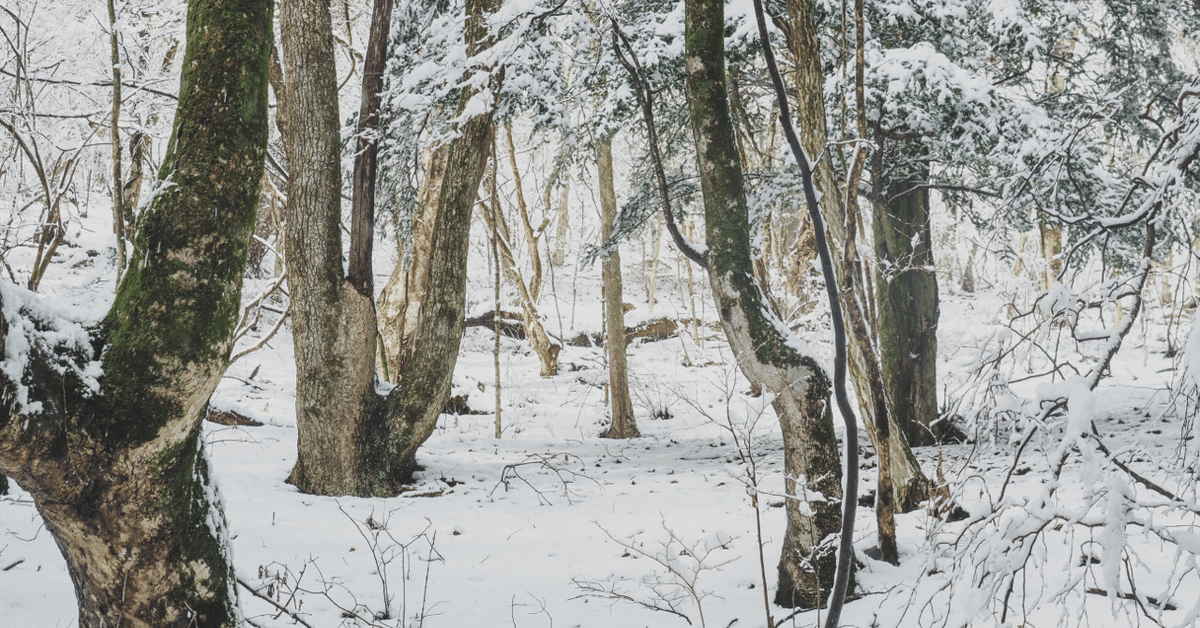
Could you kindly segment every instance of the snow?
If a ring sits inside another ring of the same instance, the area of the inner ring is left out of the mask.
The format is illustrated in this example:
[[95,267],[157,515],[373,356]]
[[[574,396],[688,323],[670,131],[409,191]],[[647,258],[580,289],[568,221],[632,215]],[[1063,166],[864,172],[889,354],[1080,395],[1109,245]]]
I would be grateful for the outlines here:
[[[501,344],[502,439],[493,438],[493,335],[471,327],[464,338],[454,387],[479,414],[445,415],[418,455],[422,467],[411,489],[386,500],[299,495],[285,480],[295,461],[295,358],[289,328],[231,367],[210,403],[264,423],[258,427],[204,426],[204,448],[213,482],[207,497],[226,508],[207,523],[229,542],[237,576],[316,626],[684,626],[762,626],[764,589],[773,594],[785,520],[782,445],[770,395],[750,397],[719,329],[703,274],[696,272],[694,296],[685,289],[688,264],[664,247],[655,305],[646,302],[649,237],[623,245],[628,325],[663,317],[702,319],[677,337],[629,347],[631,390],[642,437],[625,441],[603,440],[607,377],[601,349],[564,346],[559,376],[541,379],[527,343],[505,338]],[[1116,271],[1088,261],[1041,295],[1039,256],[989,236],[935,207],[941,317],[938,330],[940,404],[973,441],[914,451],[929,477],[941,468],[966,521],[944,522],[924,509],[897,516],[900,565],[874,561],[875,519],[870,507],[859,508],[855,539],[859,594],[842,615],[846,626],[1195,626],[1200,617],[1195,422],[1200,396],[1200,334],[1183,304],[1148,301],[1101,385],[1084,378],[1105,346],[1117,341],[1115,319],[1130,315]],[[996,112],[1008,94],[949,52],[929,43],[869,51],[871,114],[911,127],[1003,138],[995,154],[1015,171],[1040,177],[1030,164],[1061,159],[1060,148],[1077,139],[1039,107],[1006,103],[1007,123]],[[115,257],[104,192],[80,186],[79,205],[67,208],[71,248],[60,251],[40,297],[0,279],[8,332],[0,370],[16,379],[36,346],[65,345],[86,351],[89,326],[111,306]],[[512,28],[491,53],[468,58],[457,16],[434,19],[389,103],[419,114],[443,105],[472,69],[510,63],[505,86],[532,102],[558,104],[529,68],[559,67],[559,41],[530,36],[530,16],[547,8],[545,1],[508,2],[491,26]],[[0,625],[20,627],[76,625],[73,589],[62,558],[27,494],[16,487],[0,503]],[[574,267],[570,261],[549,274],[541,305],[548,332],[561,339],[602,330],[599,267]],[[984,10],[987,32],[1024,49],[1036,63],[1046,46],[1015,1],[886,3],[876,7],[899,23],[923,14],[961,18],[966,10]],[[105,69],[108,42],[90,26],[106,16],[44,6],[31,24],[59,28],[62,53],[30,71],[51,79],[68,58]],[[672,2],[664,13],[628,26],[641,61],[657,86],[668,80],[683,51],[683,2]],[[831,357],[827,311],[820,307],[777,323],[793,347],[826,365]],[[1097,223],[1115,226],[1143,214],[1169,192],[1191,201],[1175,161],[1144,176],[1164,189]],[[468,310],[475,315],[492,307],[487,260],[479,239],[472,244]],[[240,589],[244,616],[264,628],[296,625],[274,607]],[[756,43],[749,2],[729,6],[729,48]],[[758,217],[797,187],[787,174],[761,184],[750,203]],[[955,279],[971,242],[981,243],[978,293],[960,293]],[[590,170],[573,172],[572,203],[590,211]],[[873,490],[878,460],[862,437],[862,494]],[[57,150],[72,150],[96,139],[42,129]],[[17,247],[3,260],[23,280],[33,258],[29,247]],[[1164,272],[1185,300],[1194,295],[1190,268]],[[623,82],[598,106],[609,115],[633,99]],[[492,110],[493,93],[484,91],[462,113],[460,120]],[[95,391],[102,373],[98,361],[71,367]],[[572,243],[594,241],[595,217],[573,225]],[[270,314],[234,350],[256,345],[275,323]],[[1200,141],[1200,126],[1191,125],[1170,158]],[[1175,496],[1168,498],[1115,466],[1126,465]],[[805,611],[784,625],[814,626],[821,614]],[[141,30],[130,13],[119,28],[131,42]],[[629,163],[618,163],[618,190],[629,191]],[[246,303],[274,280],[248,280]],[[40,112],[76,113],[71,103],[52,103]],[[786,310],[799,300],[772,283]],[[1080,19],[1078,7],[1057,8],[1067,20]],[[618,160],[630,158],[623,137],[615,143]],[[483,89],[489,77],[478,73],[465,79]],[[1112,184],[1099,162],[1089,175]],[[18,402],[29,410],[27,389],[17,386]],[[647,608],[670,603],[678,616]],[[530,135],[514,114],[519,140]],[[1013,139],[1009,123],[1029,133]],[[771,606],[776,622],[790,611]],[[530,151],[539,168],[550,159]],[[806,502],[830,498],[810,491]]]
[[[260,427],[205,426],[205,446],[215,487],[209,499],[223,500],[234,564],[239,577],[316,625],[366,625],[342,615],[391,612],[378,624],[444,626],[497,620],[522,626],[685,625],[683,619],[643,607],[669,599],[695,623],[703,610],[706,625],[762,625],[762,591],[752,494],[759,496],[768,588],[776,586],[774,566],[784,527],[782,453],[770,395],[749,398],[710,309],[700,335],[630,346],[631,385],[642,438],[610,442],[596,437],[604,422],[602,357],[599,348],[564,347],[559,377],[536,378],[537,360],[522,341],[502,340],[503,439],[492,438],[492,414],[445,416],[418,456],[423,467],[412,490],[386,500],[303,496],[284,482],[295,460],[294,355],[287,327],[263,349],[232,365],[211,403],[266,423]],[[999,625],[992,611],[998,591],[955,579],[959,569],[978,563],[1002,574],[1024,569],[1046,589],[1024,601],[1028,622],[1086,610],[1093,626],[1127,626],[1126,599],[1072,593],[1085,568],[1074,567],[1087,543],[1070,525],[1016,551],[1004,543],[1038,531],[1049,517],[1096,526],[1097,586],[1127,587],[1119,557],[1133,547],[1148,569],[1172,564],[1174,551],[1128,527],[1129,504],[1145,498],[1139,487],[1071,459],[1060,482],[1044,482],[1059,454],[1094,421],[1113,443],[1129,443],[1162,419],[1139,418],[1132,408],[1146,408],[1152,393],[1113,385],[1093,391],[1078,378],[1055,382],[1024,382],[999,396],[994,411],[1020,413],[1029,399],[1067,399],[1067,420],[1034,442],[1023,464],[1040,470],[1013,476],[994,529],[970,556],[957,555],[945,541],[981,531],[961,523],[942,523],[923,511],[897,516],[902,565],[879,563],[862,552],[874,544],[874,514],[860,507],[856,530],[861,598],[847,605],[846,626]],[[0,612],[12,626],[73,626],[72,587],[56,548],[24,491],[0,499],[0,570]],[[972,445],[948,445],[941,450],[956,498],[976,522],[996,517],[997,479],[1005,476],[1015,446],[1000,443],[980,452]],[[1011,330],[990,325],[1004,298],[994,292],[971,296],[944,294],[941,367],[952,380],[955,355],[978,343],[1017,340]],[[469,328],[455,379],[474,409],[489,412],[494,397],[490,331]],[[545,311],[575,330],[600,328],[600,310],[591,306],[599,281],[594,267],[584,273],[574,297],[562,289]],[[285,614],[241,590],[243,613],[259,626],[293,626]],[[1175,515],[1161,515],[1155,525],[1170,527],[1184,560],[1200,549],[1200,533]],[[654,316],[642,305],[629,313],[629,322],[685,313],[677,292],[663,294]],[[1145,364],[1131,356],[1115,366],[1153,382],[1164,357]],[[0,282],[10,322],[18,303],[31,308],[38,298]],[[1183,609],[1165,614],[1185,621],[1192,608],[1179,602],[1196,582],[1185,578],[1184,588],[1168,595]],[[832,353],[824,335],[807,336],[810,352],[825,360]],[[1160,596],[1167,579],[1141,571],[1149,595]],[[98,299],[92,313],[106,309],[105,282],[77,302]],[[488,285],[473,283],[472,302],[490,304]],[[83,341],[81,325],[62,323],[55,332]],[[752,453],[759,484],[749,487],[744,452]],[[938,450],[916,450],[932,475]],[[874,480],[874,457],[864,460],[864,492]],[[1165,452],[1165,436],[1132,451]],[[79,318],[79,308],[53,306],[61,318]],[[811,611],[796,616],[797,625],[812,625],[818,616]],[[246,301],[272,279],[250,282]]]

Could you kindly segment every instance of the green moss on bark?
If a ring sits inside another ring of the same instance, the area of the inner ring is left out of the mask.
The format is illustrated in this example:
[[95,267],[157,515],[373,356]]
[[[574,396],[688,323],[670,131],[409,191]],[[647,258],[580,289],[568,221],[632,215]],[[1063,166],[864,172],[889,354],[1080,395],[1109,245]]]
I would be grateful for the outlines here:
[[267,75],[271,36],[271,6],[259,0],[195,1],[189,3],[187,44],[179,103],[172,140],[159,175],[158,192],[139,220],[132,261],[104,325],[108,346],[104,354],[102,386],[105,401],[90,414],[85,426],[95,438],[114,446],[133,446],[153,439],[164,424],[181,416],[179,385],[194,386],[224,366],[240,300],[240,287],[254,221],[267,138]]
[[171,545],[170,560],[180,578],[179,585],[165,594],[169,607],[185,609],[197,626],[236,626],[236,618],[231,596],[234,575],[227,559],[224,516],[218,505],[211,502],[210,480],[206,457],[199,455],[200,431],[198,427],[187,439],[164,450],[151,467],[161,474],[163,489],[158,503],[146,504],[145,515],[149,517],[162,517],[167,523],[161,531],[163,542]]

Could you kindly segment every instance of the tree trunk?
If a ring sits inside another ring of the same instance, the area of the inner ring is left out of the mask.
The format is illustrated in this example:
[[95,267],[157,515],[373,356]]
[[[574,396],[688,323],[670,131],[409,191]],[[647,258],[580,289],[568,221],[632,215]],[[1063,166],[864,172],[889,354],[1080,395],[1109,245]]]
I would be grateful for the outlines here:
[[379,298],[378,306],[380,334],[384,347],[384,356],[387,362],[387,371],[394,381],[402,363],[411,349],[421,316],[421,309],[428,291],[429,268],[433,239],[433,231],[437,217],[437,207],[446,170],[447,144],[440,144],[430,149],[425,157],[425,176],[418,194],[417,208],[411,227],[411,241],[407,257],[402,255]]
[[283,60],[287,78],[286,97],[281,105],[288,120],[305,120],[304,124],[288,124],[285,139],[289,169],[286,242],[297,375],[297,418],[298,458],[289,479],[301,492],[331,495],[387,495],[393,492],[387,481],[387,464],[378,435],[383,418],[375,413],[374,368],[376,325],[372,295],[364,295],[343,276],[340,218],[341,210],[340,132],[331,17],[328,0],[288,0],[280,6]]
[[[397,484],[411,479],[417,447],[428,438],[447,399],[464,326],[467,247],[471,215],[492,135],[491,114],[476,115],[460,125],[445,152],[445,173],[430,224],[430,254],[425,277],[415,280],[428,288],[416,316],[413,344],[401,348],[394,371],[399,383],[385,397],[375,392],[376,316],[369,288],[370,258],[360,247],[351,264],[351,276],[343,276],[341,263],[339,146],[331,19],[327,0],[289,0],[281,13],[285,67],[289,68],[285,107],[288,120],[307,120],[305,125],[291,125],[286,140],[291,175],[289,181],[288,257],[294,260],[292,310],[297,362],[298,461],[289,479],[303,491],[324,494],[393,495]],[[469,54],[476,54],[489,43],[485,12],[493,10],[494,0],[468,3],[466,31]],[[472,100],[498,93],[499,78],[492,79],[489,92],[465,89],[459,107],[460,115]],[[370,238],[370,220],[358,220],[352,238]],[[370,46],[365,66],[372,68],[384,46]],[[356,194],[370,190],[356,186]]]
[[[641,435],[635,421],[628,383],[626,356],[627,339],[625,333],[621,264],[619,252],[615,247],[611,254],[602,261],[602,269],[606,328],[608,332],[605,344],[609,368],[609,396],[611,404],[611,422],[609,428],[600,436],[606,438],[630,438]],[[613,179],[613,169],[611,140],[599,142],[597,146],[597,158],[601,215],[601,242],[607,242],[612,232],[612,224],[617,214],[617,205]]]
[[[542,324],[533,294],[532,280],[528,285],[517,267],[509,240],[509,230],[500,203],[498,195],[492,195],[489,205],[482,213],[494,240],[500,257],[499,262],[509,280],[517,287],[522,313],[522,324],[524,335],[540,361],[540,376],[545,377],[552,377],[558,373],[558,356],[562,346],[551,341]],[[537,255],[536,237],[530,246],[531,254]]]
[[[919,446],[933,444],[936,440],[932,427],[938,416],[936,377],[938,294],[932,250],[928,190],[924,186],[928,179],[927,166],[908,176],[898,176],[886,186],[886,197],[875,203],[874,232],[877,270],[878,333],[882,371],[896,424],[909,443]],[[883,164],[882,148],[876,159],[875,176],[880,178]],[[886,140],[879,138],[881,147]]]
[[378,144],[377,137],[390,27],[393,9],[393,0],[375,0],[367,51],[364,61],[359,121],[357,132],[353,179],[351,243],[347,275],[350,282],[361,295],[374,300],[374,283],[372,262],[375,216],[375,189],[378,166]]
[[[398,385],[388,397],[389,456],[392,462],[394,478],[406,481],[416,469],[415,454],[418,447],[432,434],[441,410],[449,396],[451,381],[464,329],[468,248],[471,214],[493,140],[494,128],[490,111],[495,102],[487,102],[488,113],[475,116],[460,124],[454,137],[447,145],[444,177],[440,186],[425,285],[430,286],[419,314],[412,343],[405,348],[399,367]],[[475,55],[491,46],[486,18],[500,6],[500,0],[467,0],[465,33],[468,54]],[[464,89],[456,116],[477,103],[471,101],[499,94],[503,72],[499,71],[491,77],[487,90]]]
[[124,275],[126,260],[126,223],[124,199],[119,121],[122,99],[121,93],[122,75],[119,51],[120,48],[114,0],[108,0],[109,25],[113,84],[110,126],[112,154],[114,232],[116,236],[117,246],[117,279]]
[[[397,479],[407,480],[416,468],[415,457],[416,448],[431,435],[450,391],[451,380],[464,328],[468,246],[471,212],[484,171],[493,129],[490,113],[473,117],[458,127],[458,134],[448,145],[445,171],[432,238],[427,284],[431,287],[422,306],[416,333],[406,360],[399,365],[398,385],[388,397],[391,458]],[[497,0],[468,1],[469,18],[478,21],[497,4]],[[459,115],[472,99],[483,95],[469,88],[461,98]],[[498,93],[498,85],[494,85],[493,93]]]
[[[267,133],[267,67],[271,37],[271,3],[260,0],[191,0],[188,11],[186,57],[174,130],[159,180],[167,183],[142,215],[133,258],[106,319],[90,332],[90,341],[57,338],[58,347],[39,345],[20,383],[0,378],[0,469],[30,493],[65,558],[80,608],[80,627],[231,627],[241,625],[223,518],[200,446],[201,413],[227,366],[266,149]],[[54,317],[30,297],[19,313],[0,323],[0,349],[9,333],[36,334],[29,319]],[[97,367],[103,372],[97,390],[80,379]],[[16,393],[29,381],[28,402],[42,402],[37,413]],[[64,372],[57,368],[64,348],[72,363]],[[0,284],[0,301],[17,288]]]
[[825,601],[834,580],[837,546],[823,541],[840,531],[840,461],[829,402],[830,380],[813,357],[799,353],[779,330],[786,329],[771,313],[752,274],[746,196],[726,94],[724,62],[724,6],[722,0],[689,0],[685,6],[686,89],[705,206],[710,281],[724,329],[738,364],[747,378],[775,395],[773,405],[780,418],[785,450],[786,491],[795,497],[787,500],[787,525],[779,567],[780,586],[775,601],[782,606],[817,607]]
[[505,124],[505,136],[513,178],[519,216],[530,260],[531,274],[529,281],[525,282],[518,269],[511,251],[509,232],[500,204],[498,195],[492,195],[492,217],[503,227],[500,232],[500,250],[503,255],[504,266],[514,284],[519,288],[524,325],[528,342],[540,360],[540,377],[552,377],[558,374],[558,356],[562,346],[551,341],[542,324],[537,305],[540,297],[543,280],[541,257],[538,243],[539,237],[535,234],[524,197],[522,181],[516,159],[515,147],[510,126]]
[[[849,331],[848,367],[865,428],[877,452],[882,450],[881,438],[876,427],[881,416],[891,416],[888,460],[896,508],[900,513],[916,509],[927,496],[928,483],[893,413],[886,411],[897,398],[887,396],[879,379],[882,370],[871,333],[871,327],[875,322],[863,308],[871,301],[865,273],[854,262],[858,260],[853,234],[847,233],[846,226],[862,223],[857,214],[847,221],[847,211],[853,211],[839,202],[842,196],[837,190],[832,173],[832,161],[826,151],[825,157],[814,164],[816,186],[821,195],[820,200],[832,251],[846,251],[848,242],[851,247],[849,259],[844,255],[836,258],[835,270],[842,289],[851,291],[856,297],[844,299],[846,324]],[[789,0],[788,6],[793,35],[793,55],[797,61],[796,78],[799,96],[796,116],[803,130],[802,140],[806,152],[811,155],[820,155],[827,144],[826,115],[822,93],[823,78],[819,64],[820,54],[811,0]]]

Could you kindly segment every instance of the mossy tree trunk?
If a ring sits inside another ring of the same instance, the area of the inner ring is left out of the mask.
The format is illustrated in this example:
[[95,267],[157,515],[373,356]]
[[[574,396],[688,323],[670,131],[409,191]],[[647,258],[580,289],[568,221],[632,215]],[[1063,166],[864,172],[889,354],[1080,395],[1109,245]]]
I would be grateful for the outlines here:
[[878,335],[882,370],[896,425],[909,443],[916,446],[933,444],[936,440],[932,427],[938,416],[936,378],[938,294],[931,240],[927,167],[913,147],[878,137],[879,150],[875,158],[874,176],[881,178],[885,168],[904,159],[914,165],[897,170],[883,188],[884,196],[875,201],[874,230],[877,280]]
[[[375,357],[378,330],[371,286],[370,248],[352,247],[350,274],[344,275],[341,264],[339,130],[331,16],[328,0],[286,0],[281,11],[284,62],[288,80],[284,108],[288,120],[307,120],[305,125],[290,124],[285,138],[290,169],[287,243],[297,364],[298,460],[289,479],[302,491],[317,494],[375,496],[396,494],[396,484],[408,480],[415,469],[415,449],[428,438],[446,401],[464,327],[467,248],[471,213],[492,137],[491,114],[477,115],[462,123],[446,148],[444,175],[431,221],[425,297],[416,317],[412,343],[396,359],[394,371],[399,384],[385,396],[376,392]],[[486,16],[498,2],[485,0],[467,2],[467,52],[476,55],[487,42]],[[355,220],[352,239],[371,238],[368,220]],[[474,99],[486,97],[475,89],[465,89],[458,113]],[[371,66],[384,47],[369,46],[366,66]],[[356,202],[371,200],[357,197],[366,187],[355,186]]]
[[[272,3],[261,0],[192,0],[188,5],[186,55],[174,130],[159,178],[159,191],[139,219],[133,258],[106,319],[91,332],[91,341],[52,346],[37,344],[21,382],[28,383],[28,404],[17,395],[19,383],[0,378],[0,469],[31,494],[65,558],[78,600],[80,627],[231,627],[241,625],[233,573],[228,558],[224,521],[200,446],[202,412],[228,364],[266,149],[267,133],[267,70],[272,34]],[[10,332],[28,334],[55,317],[31,295],[16,295],[14,286],[0,285],[0,301],[21,296],[0,325],[0,348]],[[80,379],[96,362],[102,370],[97,391]]]
[[[848,233],[845,227],[863,225],[857,202],[858,195],[847,193],[845,206],[835,183],[830,153],[824,149],[827,143],[826,114],[823,98],[823,77],[820,67],[820,53],[811,0],[788,0],[788,7],[792,33],[792,51],[795,58],[798,101],[796,116],[803,131],[801,141],[809,155],[825,155],[815,166],[815,184],[821,193],[820,202],[831,250],[843,253],[835,256],[835,270],[841,290],[856,296],[844,300],[844,310],[850,343],[847,354],[850,378],[853,383],[865,427],[877,451],[882,451],[884,441],[889,442],[887,456],[892,482],[892,493],[897,511],[906,512],[916,509],[928,496],[928,483],[894,415],[889,409],[896,398],[889,397],[884,386],[879,354],[872,333],[872,312],[863,310],[874,301],[870,274],[863,272],[856,242],[857,233]],[[876,426],[889,416],[888,438],[883,438]]]
[[[468,249],[471,213],[484,172],[494,129],[490,113],[474,116],[458,126],[457,135],[447,146],[445,173],[441,186],[431,245],[427,284],[430,288],[421,307],[417,330],[398,367],[398,385],[388,397],[389,454],[397,479],[407,479],[416,468],[415,455],[417,449],[432,433],[450,392],[451,381],[464,329]],[[476,55],[487,42],[485,16],[499,6],[499,0],[468,0],[468,52]],[[486,94],[468,88],[461,97],[458,115],[462,113],[473,99],[484,98]],[[489,93],[499,94],[499,78],[494,78]]]
[[[626,352],[628,338],[625,334],[623,292],[619,250],[615,249],[602,262],[602,270],[607,337],[605,343],[609,369],[609,396],[611,412],[610,428],[600,435],[606,438],[631,438],[640,435],[634,416],[628,382]],[[614,182],[611,139],[597,143],[597,159],[599,190],[601,210],[601,242],[607,242],[612,234],[612,225],[617,213],[617,205]]]
[[841,531],[841,468],[830,403],[830,379],[812,357],[798,352],[780,330],[786,328],[774,317],[753,277],[746,195],[727,98],[724,56],[724,5],[722,0],[688,0],[685,11],[686,90],[705,206],[710,281],[723,327],[740,368],[750,381],[775,395],[773,405],[780,418],[785,450],[786,491],[795,497],[787,501],[787,524],[779,567],[780,584],[775,603],[790,607],[815,607],[823,604],[834,581],[837,543],[827,543]]

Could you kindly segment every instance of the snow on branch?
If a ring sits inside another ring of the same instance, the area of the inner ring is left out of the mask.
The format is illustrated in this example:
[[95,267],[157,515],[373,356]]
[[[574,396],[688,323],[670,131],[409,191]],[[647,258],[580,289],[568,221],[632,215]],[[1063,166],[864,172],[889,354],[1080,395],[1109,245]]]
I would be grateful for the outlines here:
[[86,391],[97,393],[100,388],[101,364],[93,349],[95,320],[90,320],[82,308],[74,309],[47,300],[35,293],[4,281],[0,281],[0,315],[3,319],[0,336],[3,353],[0,362],[0,405],[13,404],[12,410],[24,414],[43,412],[42,402],[30,401],[31,369],[39,360],[60,375],[65,375],[68,371],[76,377]]

